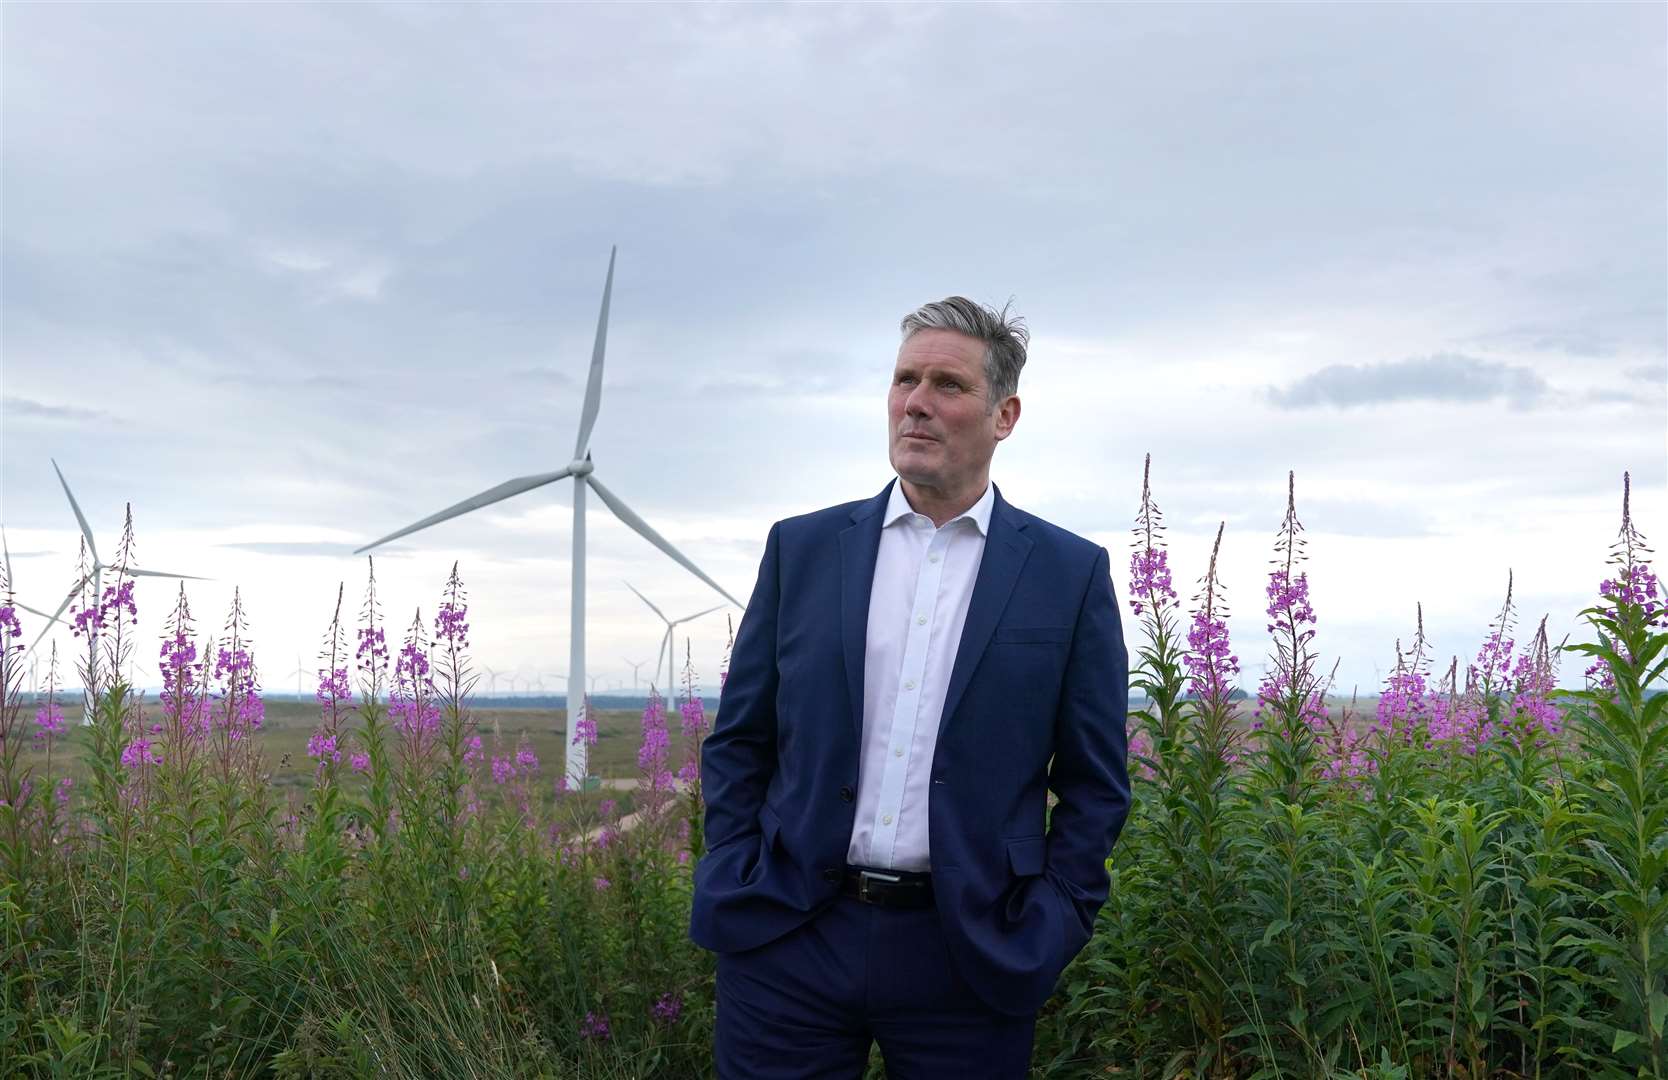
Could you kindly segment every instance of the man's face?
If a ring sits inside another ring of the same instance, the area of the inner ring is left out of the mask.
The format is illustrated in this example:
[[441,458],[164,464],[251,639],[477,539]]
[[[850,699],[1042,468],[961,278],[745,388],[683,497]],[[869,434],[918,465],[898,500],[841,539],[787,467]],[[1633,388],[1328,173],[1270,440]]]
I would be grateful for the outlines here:
[[996,443],[1007,437],[1019,415],[1019,399],[1014,395],[990,410],[990,389],[984,369],[984,344],[957,331],[932,329],[917,332],[900,347],[888,401],[891,465],[901,478],[916,486],[954,497],[987,477]]

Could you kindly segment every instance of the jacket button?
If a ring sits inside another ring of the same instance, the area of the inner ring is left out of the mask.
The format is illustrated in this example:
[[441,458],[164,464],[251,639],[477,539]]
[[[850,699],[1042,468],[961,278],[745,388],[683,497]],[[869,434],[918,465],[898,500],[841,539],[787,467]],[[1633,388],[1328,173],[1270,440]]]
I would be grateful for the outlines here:
[[839,882],[841,877],[841,872],[836,868],[828,867],[823,869],[822,874],[824,881],[830,884],[835,884]]
[[850,802],[854,800],[854,790],[849,786],[843,786],[840,790],[840,796],[843,801]]

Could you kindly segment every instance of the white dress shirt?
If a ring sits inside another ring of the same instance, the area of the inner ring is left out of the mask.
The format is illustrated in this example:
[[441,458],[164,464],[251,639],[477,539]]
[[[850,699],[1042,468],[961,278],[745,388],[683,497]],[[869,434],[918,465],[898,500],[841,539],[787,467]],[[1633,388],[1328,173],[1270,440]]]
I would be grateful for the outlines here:
[[928,816],[930,776],[945,697],[983,552],[994,500],[990,483],[978,501],[964,513],[936,528],[929,517],[914,512],[899,480],[892,488],[881,531],[870,600],[866,640],[862,739],[854,825],[846,859],[853,865],[919,871],[930,870]]

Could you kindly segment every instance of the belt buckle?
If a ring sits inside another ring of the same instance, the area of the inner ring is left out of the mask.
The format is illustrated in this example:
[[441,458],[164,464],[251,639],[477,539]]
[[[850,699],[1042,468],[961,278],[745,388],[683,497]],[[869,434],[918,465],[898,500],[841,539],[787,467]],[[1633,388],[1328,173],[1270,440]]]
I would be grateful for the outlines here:
[[878,903],[878,899],[871,899],[869,892],[869,884],[871,880],[876,880],[894,884],[901,882],[902,877],[862,869],[859,873],[858,899],[865,903]]

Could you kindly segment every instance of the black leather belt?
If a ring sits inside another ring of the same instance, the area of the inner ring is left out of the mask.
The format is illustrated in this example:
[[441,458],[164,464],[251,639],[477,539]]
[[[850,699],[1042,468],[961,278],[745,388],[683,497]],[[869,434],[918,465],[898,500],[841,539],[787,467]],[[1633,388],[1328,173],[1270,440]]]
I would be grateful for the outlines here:
[[847,866],[842,886],[841,895],[880,907],[896,909],[918,909],[931,907],[933,903],[933,892],[930,872],[876,869]]

